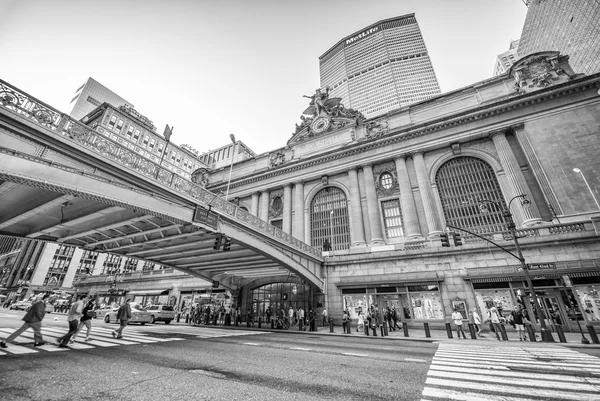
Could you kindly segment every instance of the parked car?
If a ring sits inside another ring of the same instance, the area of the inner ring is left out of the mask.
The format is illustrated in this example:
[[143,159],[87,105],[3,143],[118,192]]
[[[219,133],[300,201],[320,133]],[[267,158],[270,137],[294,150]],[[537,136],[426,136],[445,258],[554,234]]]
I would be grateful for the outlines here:
[[150,314],[152,318],[151,323],[155,323],[157,321],[163,321],[167,324],[169,324],[174,320],[176,316],[176,312],[172,306],[166,305],[152,305],[148,307],[147,306],[147,310]]
[[16,310],[21,310],[25,311],[29,309],[31,307],[32,303],[28,301],[19,301],[10,305],[9,310],[15,309]]
[[[129,319],[129,323],[139,323],[143,325],[152,321],[152,318],[149,312],[138,303],[131,302],[130,305],[132,313],[132,317]],[[113,307],[112,310],[105,314],[104,319],[105,323],[109,323],[113,322],[118,323],[117,314],[119,307]]]

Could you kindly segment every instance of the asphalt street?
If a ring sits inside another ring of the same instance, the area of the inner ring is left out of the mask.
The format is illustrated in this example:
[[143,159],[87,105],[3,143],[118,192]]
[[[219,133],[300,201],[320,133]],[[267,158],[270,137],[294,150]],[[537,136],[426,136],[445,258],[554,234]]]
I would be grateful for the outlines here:
[[[600,400],[600,360],[597,348],[573,349],[556,345],[482,342],[466,341],[422,341],[356,336],[329,335],[324,331],[315,333],[279,332],[213,327],[194,327],[182,324],[129,325],[122,340],[114,339],[109,332],[117,326],[94,320],[93,340],[85,343],[81,334],[71,349],[61,349],[51,344],[34,348],[32,331],[25,333],[6,349],[0,350],[0,400],[289,400],[531,400]],[[49,315],[44,321],[44,339],[50,342],[66,332],[67,323],[64,315]],[[6,338],[20,323],[21,312],[0,310],[0,338]]]

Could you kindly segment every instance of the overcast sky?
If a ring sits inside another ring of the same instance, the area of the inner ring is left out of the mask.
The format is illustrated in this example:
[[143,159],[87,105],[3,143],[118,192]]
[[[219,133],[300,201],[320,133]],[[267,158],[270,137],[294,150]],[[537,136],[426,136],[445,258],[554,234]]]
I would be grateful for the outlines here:
[[285,146],[309,101],[301,95],[313,93],[320,83],[318,58],[342,38],[382,19],[415,13],[442,90],[448,92],[491,77],[496,56],[508,49],[510,39],[519,39],[527,10],[521,0],[302,0],[120,0],[0,0],[0,78],[67,114],[72,110],[70,102],[76,90],[90,76],[135,105],[136,110],[153,121],[161,134],[166,123],[174,127],[172,142],[191,145],[202,153],[227,144],[231,132],[258,154]]

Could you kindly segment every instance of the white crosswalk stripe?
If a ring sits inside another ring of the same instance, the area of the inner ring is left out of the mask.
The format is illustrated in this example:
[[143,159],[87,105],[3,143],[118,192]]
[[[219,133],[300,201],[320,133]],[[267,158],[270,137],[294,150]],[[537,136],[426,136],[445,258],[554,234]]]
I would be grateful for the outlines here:
[[441,343],[434,357],[428,373],[421,401],[447,400],[480,401],[586,400],[587,401],[600,400],[600,358],[562,348],[489,347],[481,346],[472,346],[467,347],[456,344],[447,344]]
[[[57,339],[66,334],[66,329],[54,327],[42,327],[42,333],[47,345],[32,347],[34,340],[33,330],[24,331],[17,339],[15,344],[8,344],[8,348],[0,349],[0,357],[8,355],[31,354],[41,352],[56,352],[72,350],[80,350],[128,345],[160,343],[184,340],[184,338],[176,337],[165,338],[153,336],[152,333],[163,335],[175,335],[182,334],[204,339],[223,337],[244,336],[256,334],[268,334],[264,332],[240,330],[240,331],[215,328],[174,325],[170,326],[162,326],[154,325],[141,327],[128,326],[124,332],[124,339],[113,338],[111,328],[101,327],[93,327],[90,337],[91,341],[84,341],[86,332],[85,328],[79,333],[76,342],[69,344],[69,348],[58,348],[56,343]],[[0,338],[5,338],[14,332],[14,328],[0,328]]]

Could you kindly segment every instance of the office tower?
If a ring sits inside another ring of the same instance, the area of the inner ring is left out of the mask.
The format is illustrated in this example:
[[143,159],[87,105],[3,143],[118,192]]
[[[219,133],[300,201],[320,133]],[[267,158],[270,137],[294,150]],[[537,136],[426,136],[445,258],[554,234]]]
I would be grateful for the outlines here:
[[342,39],[320,57],[320,74],[321,88],[330,87],[330,97],[340,97],[345,107],[356,109],[369,118],[384,114],[387,112],[440,94],[440,88],[414,13],[377,22]]
[[570,63],[575,72],[589,74],[600,72],[600,0],[525,0],[528,10],[519,45],[518,53],[520,57],[542,51],[557,51],[570,56]]
[[509,70],[512,65],[519,59],[518,52],[519,40],[512,40],[509,46],[509,50],[497,56],[496,64],[495,64],[493,76],[497,76],[504,73]]
[[118,108],[119,106],[128,105],[133,109],[134,105],[121,97],[92,78],[90,77],[85,83],[78,88],[75,95],[71,101],[71,104],[75,103],[69,116],[79,120],[105,102]]

